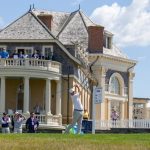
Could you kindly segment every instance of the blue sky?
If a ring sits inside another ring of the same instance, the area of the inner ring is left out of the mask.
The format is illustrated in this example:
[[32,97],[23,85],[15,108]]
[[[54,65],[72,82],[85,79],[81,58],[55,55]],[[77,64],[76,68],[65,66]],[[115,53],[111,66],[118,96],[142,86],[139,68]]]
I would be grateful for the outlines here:
[[52,0],[5,0],[0,2],[0,28],[2,28],[10,23],[22,15],[29,10],[30,4],[34,4],[36,9],[41,9],[57,11],[71,12],[77,10],[80,4],[82,9],[86,15],[88,15],[93,21],[97,23],[105,26],[107,30],[108,30],[115,34],[114,43],[120,47],[130,58],[138,61],[137,67],[136,65],[135,70],[136,75],[134,79],[134,97],[150,97],[150,68],[149,70],[150,62],[150,20],[150,0]]

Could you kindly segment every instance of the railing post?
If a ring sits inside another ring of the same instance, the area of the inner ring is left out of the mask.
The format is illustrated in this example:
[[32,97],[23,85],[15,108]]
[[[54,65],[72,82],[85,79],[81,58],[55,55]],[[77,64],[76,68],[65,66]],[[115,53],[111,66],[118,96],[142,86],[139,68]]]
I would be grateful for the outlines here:
[[25,66],[25,67],[29,67],[29,59],[27,57],[25,60],[24,58]]

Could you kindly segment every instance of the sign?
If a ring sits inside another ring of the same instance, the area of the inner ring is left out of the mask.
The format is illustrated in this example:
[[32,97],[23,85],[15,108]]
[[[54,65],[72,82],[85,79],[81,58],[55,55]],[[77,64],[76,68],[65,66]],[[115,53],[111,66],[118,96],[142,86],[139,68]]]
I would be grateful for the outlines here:
[[93,92],[94,96],[93,94],[94,102],[96,104],[103,102],[102,101],[102,88],[98,87],[96,87],[92,90],[95,90]]
[[82,123],[82,131],[85,133],[92,133],[92,120],[83,120]]

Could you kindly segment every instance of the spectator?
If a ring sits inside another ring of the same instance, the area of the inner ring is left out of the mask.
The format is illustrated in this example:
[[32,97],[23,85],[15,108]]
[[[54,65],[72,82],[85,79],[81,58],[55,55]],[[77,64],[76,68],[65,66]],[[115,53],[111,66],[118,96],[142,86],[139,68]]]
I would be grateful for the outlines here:
[[32,58],[39,59],[39,55],[36,49],[35,51],[34,49],[34,53],[32,54]]
[[113,110],[111,115],[111,119],[114,121],[116,121],[119,117],[118,113],[114,110]]
[[5,112],[4,111],[3,116],[1,120],[2,126],[2,133],[10,133],[9,123],[11,122],[10,118],[9,118]]
[[18,59],[18,53],[16,49],[14,53],[13,52],[13,57],[14,59]]
[[1,56],[1,58],[5,58],[5,59],[9,57],[9,54],[6,50],[6,48],[3,48],[3,50],[0,54]]
[[39,125],[39,121],[38,120],[33,112],[31,112],[30,115],[31,116],[27,119],[26,124],[26,128],[28,132],[29,133],[36,133],[37,129]]
[[29,57],[26,51],[25,50],[23,57],[24,59],[25,57],[25,59]]
[[84,111],[83,118],[84,120],[88,120],[89,116],[89,115],[86,109]]
[[22,51],[20,51],[18,57],[20,58],[24,58],[24,55]]
[[22,125],[24,120],[26,120],[25,116],[22,115],[17,112],[16,111],[14,118],[14,133],[22,133]]
[[34,108],[34,110],[35,114],[39,115],[40,114],[41,108],[37,103]]

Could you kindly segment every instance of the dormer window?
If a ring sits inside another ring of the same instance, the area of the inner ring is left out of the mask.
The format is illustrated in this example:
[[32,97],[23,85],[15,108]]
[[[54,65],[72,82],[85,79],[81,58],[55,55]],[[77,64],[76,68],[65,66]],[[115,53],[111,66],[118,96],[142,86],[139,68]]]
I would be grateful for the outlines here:
[[105,48],[110,49],[112,48],[112,37],[110,37],[106,36],[105,39]]
[[105,30],[104,33],[104,37],[103,41],[104,47],[108,49],[112,49],[112,48],[113,34],[108,31]]

